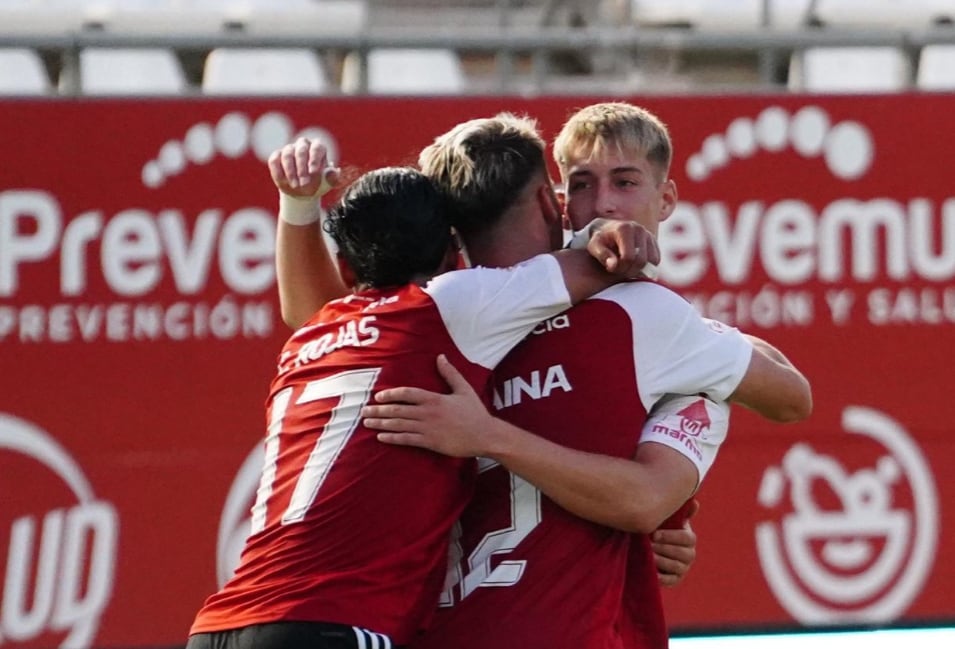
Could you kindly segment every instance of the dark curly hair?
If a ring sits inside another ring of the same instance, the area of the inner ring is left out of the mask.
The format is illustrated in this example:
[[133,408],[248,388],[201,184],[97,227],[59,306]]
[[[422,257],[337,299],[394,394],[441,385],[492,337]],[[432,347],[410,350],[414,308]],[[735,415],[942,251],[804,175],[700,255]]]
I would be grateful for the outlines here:
[[337,244],[340,254],[351,268],[360,284],[377,288],[407,284],[416,276],[430,276],[438,271],[453,240],[445,198],[430,179],[412,167],[388,167],[366,173],[351,184],[329,212],[323,226]]

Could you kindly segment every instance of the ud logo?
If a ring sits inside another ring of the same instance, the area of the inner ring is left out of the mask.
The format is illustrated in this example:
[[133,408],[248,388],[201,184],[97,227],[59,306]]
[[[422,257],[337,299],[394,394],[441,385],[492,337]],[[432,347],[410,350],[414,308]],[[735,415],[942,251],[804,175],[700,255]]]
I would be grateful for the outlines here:
[[[876,410],[851,405],[843,411],[842,422],[845,431],[868,438],[841,457],[818,452],[805,442],[790,447],[780,465],[768,468],[764,474],[758,499],[765,508],[782,508],[789,512],[774,520],[766,520],[755,527],[757,548],[764,575],[779,603],[802,624],[861,623],[886,623],[900,616],[921,590],[933,564],[938,536],[938,512],[936,491],[932,474],[919,448],[898,423]],[[879,447],[871,462],[855,470],[846,470],[846,461],[860,453],[872,441]]]
[[25,462],[41,468],[29,467],[31,480],[56,486],[68,502],[45,506],[36,502],[36,491],[32,492],[30,500],[5,501],[4,517],[10,515],[8,544],[0,606],[0,643],[41,640],[51,645],[56,637],[62,648],[81,649],[91,646],[113,587],[118,531],[117,516],[113,505],[97,498],[78,464],[50,435],[28,422],[0,413],[0,455],[11,454],[10,466]]

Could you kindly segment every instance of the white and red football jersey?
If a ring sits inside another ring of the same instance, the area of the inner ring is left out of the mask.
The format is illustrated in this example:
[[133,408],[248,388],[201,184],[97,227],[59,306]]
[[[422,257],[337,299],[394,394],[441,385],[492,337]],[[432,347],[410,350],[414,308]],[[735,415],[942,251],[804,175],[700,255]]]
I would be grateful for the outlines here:
[[543,255],[511,269],[473,269],[450,272],[436,278],[424,288],[409,286],[387,291],[367,291],[328,304],[288,340],[279,357],[279,367],[268,397],[265,463],[252,513],[252,528],[235,575],[219,592],[209,597],[194,622],[191,634],[278,621],[318,621],[356,626],[389,636],[400,645],[433,614],[444,577],[450,532],[472,491],[476,462],[378,442],[374,431],[362,427],[359,411],[376,391],[404,385],[447,391],[434,363],[441,352],[486,396],[491,369],[541,320],[567,309],[569,297],[559,265],[551,255]]
[[[668,393],[705,394],[715,401],[725,400],[744,376],[752,354],[752,345],[735,329],[716,327],[701,318],[691,305],[670,290],[648,281],[615,286],[541,325],[499,365],[494,377],[496,415],[564,446],[600,454],[633,458],[650,409]],[[452,560],[443,601],[431,628],[414,642],[415,649],[474,648],[573,647],[577,649],[606,649],[624,646],[620,624],[631,539],[645,539],[589,522],[564,511],[527,482],[498,465],[482,462],[475,496],[463,514],[452,545]]]

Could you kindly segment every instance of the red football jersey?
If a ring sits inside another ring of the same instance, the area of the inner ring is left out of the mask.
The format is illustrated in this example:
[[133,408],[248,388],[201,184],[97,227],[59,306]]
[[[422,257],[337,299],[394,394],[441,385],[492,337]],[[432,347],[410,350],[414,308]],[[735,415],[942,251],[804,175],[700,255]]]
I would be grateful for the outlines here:
[[[497,367],[494,382],[494,402],[498,416],[564,446],[617,457],[633,457],[650,409],[667,393],[705,393],[722,401],[735,389],[746,370],[753,348],[736,330],[713,328],[679,296],[656,284],[644,282],[617,286],[542,324]],[[441,607],[431,628],[414,642],[415,649],[474,648],[573,647],[577,649],[604,649],[624,647],[623,633],[632,634],[632,629],[620,627],[631,542],[647,540],[589,522],[563,510],[522,479],[489,462],[482,462],[475,496],[463,515],[452,546],[452,562]],[[650,571],[652,588],[657,588],[655,569]]]
[[352,625],[390,636],[395,643],[403,643],[432,616],[444,576],[450,531],[472,491],[476,462],[441,456],[424,450],[386,445],[360,423],[360,410],[374,392],[406,384],[444,392],[447,387],[436,371],[435,358],[443,352],[478,391],[486,394],[490,369],[541,320],[567,308],[569,299],[557,261],[545,255],[513,269],[475,269],[446,273],[423,289],[414,285],[391,291],[369,291],[330,303],[292,336],[283,349],[268,400],[265,464],[252,514],[252,528],[234,577],[205,603],[192,628],[191,633],[220,630],[276,621],[318,621]]

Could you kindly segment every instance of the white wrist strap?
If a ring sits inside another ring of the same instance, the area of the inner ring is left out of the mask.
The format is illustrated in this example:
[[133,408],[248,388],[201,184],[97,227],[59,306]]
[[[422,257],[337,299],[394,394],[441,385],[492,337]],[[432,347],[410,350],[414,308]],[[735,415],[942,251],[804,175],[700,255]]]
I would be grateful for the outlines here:
[[279,210],[279,219],[293,225],[302,226],[314,223],[320,220],[323,214],[318,196],[304,197],[295,197],[280,191]]

